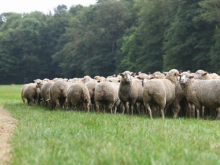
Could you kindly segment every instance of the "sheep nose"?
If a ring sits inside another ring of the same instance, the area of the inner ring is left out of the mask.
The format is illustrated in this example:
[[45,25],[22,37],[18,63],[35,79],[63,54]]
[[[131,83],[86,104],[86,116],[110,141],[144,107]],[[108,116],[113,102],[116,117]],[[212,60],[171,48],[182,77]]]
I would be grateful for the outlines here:
[[184,82],[184,79],[181,79],[181,82]]

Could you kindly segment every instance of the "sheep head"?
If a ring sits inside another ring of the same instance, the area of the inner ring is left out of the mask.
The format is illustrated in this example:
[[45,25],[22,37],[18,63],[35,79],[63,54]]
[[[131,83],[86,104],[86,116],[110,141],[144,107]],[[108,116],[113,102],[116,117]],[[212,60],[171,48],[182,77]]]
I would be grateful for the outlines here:
[[180,79],[180,83],[183,84],[188,84],[191,80],[191,79],[195,77],[193,76],[189,73],[187,72],[183,72],[182,74],[181,72]]
[[128,71],[124,71],[126,72],[120,73],[120,74],[125,82],[131,82],[132,80],[132,76],[136,75],[135,74],[135,73]]

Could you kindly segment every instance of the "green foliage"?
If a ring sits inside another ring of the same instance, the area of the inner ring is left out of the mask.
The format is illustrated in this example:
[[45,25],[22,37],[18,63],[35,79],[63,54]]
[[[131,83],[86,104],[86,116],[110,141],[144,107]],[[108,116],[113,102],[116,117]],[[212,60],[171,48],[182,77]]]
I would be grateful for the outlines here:
[[65,77],[69,78],[78,77],[82,77],[86,74],[92,76],[98,75],[102,76],[106,76],[122,72],[125,70],[131,70],[135,72],[141,71],[146,73],[157,71],[167,71],[173,68],[184,70],[190,70],[194,71],[201,69],[219,73],[220,67],[219,45],[220,43],[219,31],[220,15],[220,2],[217,0],[155,0],[98,0],[96,5],[91,5],[87,7],[80,5],[73,6],[68,9],[66,5],[59,5],[54,10],[54,14],[50,13],[46,15],[38,11],[20,14],[16,13],[2,13],[0,16],[0,74],[5,76],[0,76],[0,83],[21,83],[26,76],[31,80],[38,78],[44,78]]
[[180,2],[178,6],[177,13],[175,16],[174,20],[169,27],[166,29],[165,36],[164,48],[166,52],[164,59],[164,68],[171,66],[177,69],[187,70],[189,69],[195,71],[199,69],[211,70],[210,65],[211,58],[208,55],[210,48],[213,44],[212,40],[214,32],[214,24],[209,24],[203,20],[202,16],[203,12],[200,7],[198,3],[201,0],[196,0],[190,1],[186,0]]

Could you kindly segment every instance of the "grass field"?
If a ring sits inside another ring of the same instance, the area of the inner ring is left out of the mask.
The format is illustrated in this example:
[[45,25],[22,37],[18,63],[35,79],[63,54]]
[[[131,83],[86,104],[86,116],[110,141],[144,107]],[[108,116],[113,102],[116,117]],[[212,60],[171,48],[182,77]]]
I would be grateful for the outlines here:
[[155,119],[151,120],[147,117],[123,115],[100,114],[94,113],[87,113],[80,111],[72,111],[58,110],[52,111],[42,106],[31,106],[23,105],[20,95],[21,84],[16,86],[0,86],[0,104],[6,109],[11,112],[12,116],[18,119],[18,126],[11,139],[12,149],[12,164],[19,165],[17,164],[28,165],[37,164],[41,165],[56,164],[64,165],[71,164],[99,164],[103,165],[112,164],[157,164],[155,165],[164,164],[220,164],[220,121],[188,119],[181,118],[177,119]]

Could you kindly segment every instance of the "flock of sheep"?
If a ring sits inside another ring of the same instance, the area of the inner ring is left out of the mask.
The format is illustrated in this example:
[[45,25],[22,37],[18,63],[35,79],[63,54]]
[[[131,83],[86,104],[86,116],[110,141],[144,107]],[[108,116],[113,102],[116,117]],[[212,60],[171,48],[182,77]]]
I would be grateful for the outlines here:
[[140,73],[137,76],[134,72],[127,71],[120,73],[117,77],[113,76],[106,77],[95,76],[94,79],[88,76],[81,78],[66,79],[56,78],[52,80],[46,79],[42,80],[38,79],[34,83],[26,84],[21,88],[21,97],[25,105],[25,98],[29,105],[35,104],[37,102],[49,107],[50,109],[59,108],[65,108],[69,110],[74,109],[84,109],[88,111],[97,111],[98,113],[101,111],[113,113],[124,113],[125,111],[129,114],[137,113],[138,114],[148,114],[152,120],[152,116],[162,116],[163,120],[167,116],[174,116],[175,119],[179,116],[187,116],[200,118],[200,114],[203,117],[213,117],[218,118],[220,113],[220,78],[216,73],[210,74],[202,70],[198,70],[196,73],[184,72],[180,72],[174,68],[168,72],[161,73],[157,72],[150,74]]

